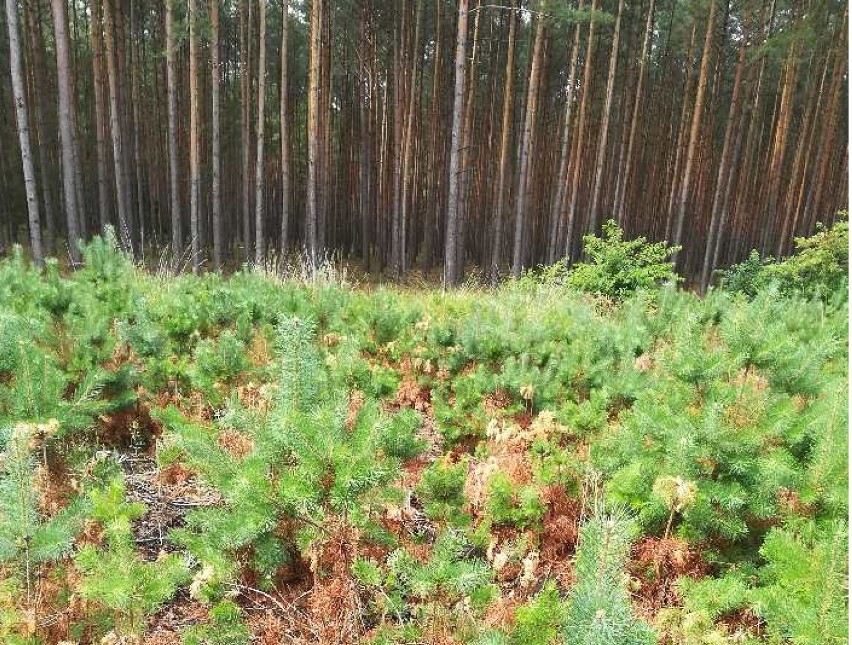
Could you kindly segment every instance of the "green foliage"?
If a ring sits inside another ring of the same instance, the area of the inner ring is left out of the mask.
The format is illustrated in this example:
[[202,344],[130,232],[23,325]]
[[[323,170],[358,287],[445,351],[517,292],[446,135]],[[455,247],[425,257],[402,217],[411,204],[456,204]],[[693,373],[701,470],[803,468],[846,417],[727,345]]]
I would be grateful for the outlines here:
[[512,645],[551,645],[556,642],[560,628],[567,617],[566,604],[560,597],[557,587],[552,581],[548,581],[540,592],[528,603],[519,607],[516,613],[515,622],[509,641]]
[[194,351],[195,363],[189,371],[189,375],[193,386],[205,393],[212,402],[222,401],[222,395],[221,390],[236,379],[248,366],[245,347],[232,330],[225,330],[215,339],[204,339],[198,342]]
[[173,596],[178,586],[188,581],[188,571],[183,558],[176,554],[164,555],[153,562],[144,561],[135,550],[130,523],[144,514],[146,508],[142,504],[125,502],[123,481],[115,479],[104,489],[91,490],[92,517],[102,525],[107,545],[107,549],[100,549],[90,544],[85,545],[75,556],[75,562],[82,576],[79,589],[82,596],[101,605],[111,612],[114,628],[122,635],[132,635],[141,633],[143,618],[160,607]]
[[433,546],[428,561],[421,563],[405,550],[399,549],[388,556],[387,592],[389,613],[402,615],[403,609],[416,616],[421,615],[430,619],[434,629],[436,620],[446,620],[450,617],[442,615],[445,607],[449,607],[466,597],[473,607],[481,611],[494,595],[491,583],[492,570],[481,560],[473,556],[471,546],[460,532],[450,529],[439,535]]
[[36,460],[33,454],[57,431],[58,425],[54,422],[39,425],[23,423],[0,432],[0,436],[5,440],[5,449],[0,455],[2,466],[0,473],[0,561],[13,564],[30,585],[35,565],[59,559],[70,551],[74,538],[82,523],[85,504],[74,501],[52,517],[45,517],[39,509],[40,491],[36,473]]
[[848,532],[846,527],[837,524],[812,537],[802,537],[788,530],[771,529],[759,552],[767,561],[760,571],[760,586],[753,594],[756,610],[766,621],[771,638],[788,641],[796,645],[840,644],[848,642],[848,607],[847,594]]
[[[548,548],[563,513],[572,518],[588,472],[599,471],[607,498],[628,507],[645,536],[675,534],[709,567],[707,577],[677,582],[683,606],[663,608],[655,625],[663,642],[679,645],[846,642],[843,622],[848,494],[848,316],[838,297],[841,227],[818,238],[799,260],[754,269],[764,275],[784,269],[792,277],[769,280],[745,295],[717,288],[702,299],[674,288],[650,289],[672,278],[669,249],[653,254],[610,229],[587,263],[570,274],[562,264],[491,291],[395,291],[276,280],[250,270],[222,276],[152,276],[136,269],[108,238],[86,246],[87,267],[66,275],[54,263],[37,272],[18,254],[0,264],[0,438],[5,448],[0,476],[0,641],[27,644],[51,639],[31,613],[48,571],[61,590],[51,611],[64,612],[73,593],[89,600],[91,611],[67,633],[70,639],[133,638],[143,630],[145,614],[163,606],[194,572],[189,595],[210,607],[209,619],[184,631],[186,644],[242,644],[249,636],[232,594],[247,583],[273,597],[288,597],[283,580],[306,563],[341,525],[357,537],[351,570],[360,621],[376,643],[468,642],[497,643],[651,642],[650,631],[632,614],[623,564],[631,535],[625,517],[595,516],[581,529],[575,585],[558,589],[546,580],[547,564],[524,558],[524,577],[540,592],[518,606],[512,624],[485,624],[482,613],[499,593],[501,610],[519,582],[511,577],[521,553]],[[178,462],[217,503],[187,508],[184,522],[168,534],[168,557],[145,562],[132,536],[150,518],[122,495],[119,464],[104,457],[102,441],[124,425],[138,426],[163,466]],[[499,471],[481,483],[478,465],[509,457],[531,473],[531,484],[519,486]],[[45,512],[45,463],[52,477],[74,478],[64,511]],[[431,394],[421,413],[405,407],[402,378]],[[497,550],[513,559],[495,584],[484,556]],[[571,281],[578,280],[606,298],[587,298]],[[150,428],[133,417],[148,407],[156,423]],[[88,537],[73,546],[85,517]]]
[[[171,432],[172,453],[179,454],[185,463],[197,471],[223,495],[223,505],[196,510],[187,516],[187,527],[174,531],[174,538],[214,573],[206,587],[215,586],[237,573],[239,550],[253,546],[252,566],[269,585],[277,568],[286,563],[294,550],[304,550],[316,536],[325,516],[345,516],[356,525],[368,526],[370,509],[382,499],[382,490],[397,476],[400,460],[416,456],[423,445],[412,436],[419,421],[406,412],[398,419],[386,419],[373,401],[364,406],[351,424],[347,423],[347,398],[328,371],[313,340],[315,330],[312,322],[290,317],[278,325],[278,380],[270,394],[272,406],[268,411],[246,409],[233,399],[221,421],[224,428],[236,430],[251,439],[252,451],[242,456],[231,455],[218,444],[216,431],[186,421],[173,409],[158,414]],[[299,528],[294,544],[282,538],[276,530],[282,521],[294,521]]]
[[811,645],[848,642],[847,558],[848,542],[847,527],[841,522],[832,522],[821,528],[806,522],[795,528],[772,528],[759,549],[765,564],[752,575],[745,575],[745,571],[731,570],[720,577],[695,580],[683,577],[678,584],[679,592],[684,599],[683,610],[668,610],[661,616],[660,627],[667,633],[694,643],[721,643],[724,631],[717,626],[719,620],[738,612],[749,611],[757,614],[766,633],[767,642],[797,645]]
[[421,415],[416,411],[410,408],[403,408],[388,421],[387,426],[382,433],[382,449],[387,456],[404,462],[416,458],[426,449],[426,441],[417,437],[417,433],[422,423]]
[[567,277],[567,285],[582,291],[606,296],[616,299],[622,299],[639,290],[654,288],[663,282],[676,282],[681,279],[674,271],[674,263],[669,259],[678,251],[678,247],[670,247],[663,242],[649,244],[644,237],[624,241],[622,230],[611,220],[603,224],[603,237],[588,235],[584,237],[584,251],[590,260],[574,266]]
[[467,462],[452,463],[443,461],[437,461],[423,472],[421,481],[417,489],[418,495],[424,503],[425,511],[431,519],[452,524],[465,523],[468,519],[468,515],[462,511],[468,502],[463,492],[468,470]]
[[634,616],[625,582],[624,566],[628,553],[632,531],[630,523],[620,512],[595,515],[581,527],[580,541],[575,562],[576,582],[569,595],[566,617],[563,627],[564,641],[578,645],[597,645],[604,643],[615,645],[636,645],[656,643],[656,636],[648,625],[640,621]]
[[223,601],[211,607],[209,624],[197,625],[186,628],[182,634],[182,645],[243,645],[250,641],[250,632],[241,619],[241,613],[239,607],[231,601]]
[[545,510],[535,486],[525,486],[518,489],[507,475],[500,473],[496,473],[489,480],[487,488],[487,495],[486,508],[488,515],[496,525],[505,524],[515,525],[519,528],[526,528],[536,525],[541,521]]
[[720,271],[720,285],[723,289],[753,297],[764,288],[775,287],[783,294],[814,298],[830,299],[839,298],[845,302],[848,282],[848,253],[849,245],[847,213],[841,213],[841,217],[830,227],[819,225],[816,233],[809,238],[795,238],[795,255],[776,263],[771,257],[762,261],[757,251],[752,251],[747,260],[726,270]]

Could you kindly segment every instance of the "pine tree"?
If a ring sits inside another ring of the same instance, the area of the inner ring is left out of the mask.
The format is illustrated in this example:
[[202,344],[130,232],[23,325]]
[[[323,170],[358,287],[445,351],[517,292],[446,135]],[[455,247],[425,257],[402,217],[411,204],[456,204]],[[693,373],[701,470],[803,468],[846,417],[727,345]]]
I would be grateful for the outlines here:
[[632,527],[629,520],[620,511],[610,512],[598,512],[581,527],[578,551],[575,561],[576,582],[569,595],[567,616],[563,629],[565,642],[579,645],[597,645],[604,643],[615,645],[650,645],[657,642],[655,635],[649,626],[636,618],[631,607],[625,581],[625,563],[629,550]]

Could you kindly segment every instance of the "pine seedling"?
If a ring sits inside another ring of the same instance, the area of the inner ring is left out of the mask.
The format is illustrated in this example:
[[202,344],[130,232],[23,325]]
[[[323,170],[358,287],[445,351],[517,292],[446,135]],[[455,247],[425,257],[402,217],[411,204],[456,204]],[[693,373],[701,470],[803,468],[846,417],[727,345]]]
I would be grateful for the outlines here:
[[515,619],[515,624],[508,642],[512,645],[553,645],[558,637],[560,628],[566,617],[566,604],[560,597],[558,589],[553,581],[548,581],[536,597],[526,604],[518,608]]
[[[312,322],[291,318],[283,320],[278,327],[278,380],[269,392],[270,409],[246,409],[234,400],[221,423],[245,435],[250,446],[247,453],[235,456],[220,446],[215,431],[186,421],[175,411],[160,414],[171,431],[169,453],[182,453],[185,462],[220,492],[224,503],[215,507],[199,509],[187,515],[187,527],[173,531],[173,539],[184,546],[205,567],[211,567],[214,573],[204,585],[211,593],[247,565],[260,575],[262,585],[271,585],[275,573],[297,550],[305,551],[323,530],[324,521],[332,515],[360,528],[370,526],[371,515],[398,472],[401,458],[415,454],[419,446],[410,435],[415,430],[410,420],[388,421],[375,403],[368,403],[353,416],[349,415],[347,398],[341,384],[331,378],[313,340],[314,328]],[[247,550],[252,554],[248,562],[244,556]]]
[[39,488],[36,476],[36,454],[48,436],[54,434],[58,425],[53,421],[46,424],[19,424],[12,429],[7,438],[5,450],[0,456],[3,465],[0,471],[0,562],[12,564],[23,579],[28,602],[33,598],[33,585],[39,565],[60,558],[70,550],[74,538],[81,524],[85,505],[77,500],[52,517],[45,517],[39,510]]
[[579,546],[575,561],[576,583],[572,589],[568,601],[567,617],[563,627],[565,642],[574,645],[650,645],[656,642],[656,637],[650,627],[636,618],[630,605],[625,568],[633,528],[632,523],[622,511],[596,512],[581,528]]
[[250,641],[250,632],[242,621],[240,609],[234,602],[227,600],[214,605],[210,610],[210,619],[208,623],[201,625],[196,625],[186,628],[181,635],[183,645],[244,645]]
[[146,508],[140,503],[124,502],[124,485],[120,478],[115,478],[103,489],[93,489],[89,494],[92,507],[92,517],[102,525],[106,549],[100,549],[91,544],[85,545],[76,555],[75,562],[82,575],[78,590],[83,597],[99,604],[111,613],[114,628],[119,636],[132,637],[141,633],[144,617],[161,606],[173,596],[179,585],[186,583],[189,577],[185,561],[180,555],[161,553],[155,562],[144,561],[136,551],[130,523],[144,514]]

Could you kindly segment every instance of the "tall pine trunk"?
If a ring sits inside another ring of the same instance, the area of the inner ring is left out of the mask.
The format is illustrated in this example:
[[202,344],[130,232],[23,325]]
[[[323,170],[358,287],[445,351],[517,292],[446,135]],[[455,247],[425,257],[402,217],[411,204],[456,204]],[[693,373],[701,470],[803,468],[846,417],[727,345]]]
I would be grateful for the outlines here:
[[705,36],[704,47],[697,86],[684,171],[681,182],[676,224],[672,244],[677,247],[681,244],[688,203],[689,193],[692,188],[692,179],[697,151],[706,90],[708,78],[709,63],[716,7],[716,0],[711,0]]
[[[575,95],[575,87],[580,39],[581,23],[577,21],[574,30],[573,44],[571,50],[569,72],[566,87],[566,93],[562,132],[560,146],[560,160],[558,169],[555,179],[554,195],[551,204],[548,241],[547,260],[549,264],[556,260],[559,224],[563,210],[568,180],[568,176],[570,149],[569,141],[573,123],[572,118]],[[584,0],[579,0],[578,11],[583,11],[585,4]]]
[[110,222],[110,212],[107,170],[106,121],[104,98],[103,41],[103,33],[100,12],[100,0],[92,0],[91,5],[91,23],[90,28],[92,52],[93,92],[95,119],[96,156],[99,220],[102,233]]
[[506,65],[504,75],[504,89],[501,124],[501,139],[498,168],[496,204],[494,213],[495,225],[492,234],[491,259],[491,266],[490,275],[492,283],[496,283],[499,277],[499,270],[502,252],[504,214],[506,197],[506,180],[508,165],[508,159],[512,120],[512,110],[514,98],[513,91],[514,83],[515,51],[517,24],[517,0],[513,0],[510,17]]
[[544,34],[544,19],[539,17],[536,29],[533,48],[525,118],[520,151],[520,157],[515,208],[512,274],[516,279],[520,277],[524,264],[524,232],[526,225],[526,209],[533,141],[533,131],[537,114],[538,88],[541,71],[542,45]]
[[614,87],[617,68],[618,52],[620,37],[621,23],[624,6],[624,0],[619,0],[618,11],[615,24],[612,46],[609,64],[605,103],[602,122],[600,128],[596,162],[594,172],[594,181],[589,215],[590,219],[588,230],[593,234],[597,233],[600,220],[599,206],[604,177],[604,165],[607,149],[609,130],[609,124],[611,117]]
[[212,106],[211,116],[212,156],[212,216],[213,238],[213,256],[214,266],[217,270],[222,268],[224,257],[224,249],[221,195],[221,147],[220,124],[220,85],[219,20],[219,0],[210,0],[210,16],[211,38],[210,46],[211,64],[211,84]]
[[199,138],[199,110],[198,97],[199,93],[198,52],[199,25],[198,0],[188,0],[189,38],[190,111],[190,223],[192,268],[195,273],[199,272],[201,264],[200,231],[200,161]]
[[281,70],[280,83],[280,111],[279,116],[280,136],[281,174],[282,207],[280,227],[280,252],[283,260],[290,248],[290,180],[291,176],[290,161],[289,102],[288,46],[289,24],[288,16],[289,6],[289,0],[282,0],[282,21],[280,61]]
[[318,227],[317,198],[317,171],[319,151],[318,130],[318,101],[320,68],[320,36],[322,0],[312,0],[310,16],[309,46],[308,103],[308,123],[307,127],[308,147],[308,160],[306,194],[306,238],[305,242],[310,263],[313,270],[318,260]]
[[633,166],[632,162],[638,122],[639,111],[643,101],[643,92],[645,77],[645,73],[654,21],[655,0],[650,0],[646,22],[642,48],[637,75],[637,83],[633,99],[633,105],[625,157],[620,165],[616,184],[615,199],[613,214],[620,225],[624,224],[624,206],[625,194],[632,174]]
[[31,247],[34,264],[40,268],[43,264],[43,253],[39,215],[36,179],[31,147],[29,121],[27,106],[22,58],[22,52],[16,0],[6,0],[5,4],[10,53],[10,63],[12,87],[26,195]]
[[173,268],[177,270],[183,251],[182,220],[180,206],[180,192],[178,158],[177,103],[177,85],[175,63],[174,6],[175,0],[166,0],[165,11],[167,89],[169,182]]
[[255,230],[256,234],[255,249],[255,264],[261,265],[265,257],[264,218],[264,152],[265,136],[264,131],[265,121],[264,117],[266,78],[266,0],[259,0],[259,52],[257,81],[258,87],[257,112],[257,126],[256,130],[257,142],[256,154],[255,219]]
[[468,0],[459,0],[455,62],[455,74],[453,98],[451,141],[448,184],[448,205],[445,236],[444,286],[452,286],[458,283],[460,277],[458,267],[459,184],[459,159],[462,129],[465,76],[465,62],[467,38],[468,8]]
[[77,265],[80,261],[80,252],[78,245],[80,238],[76,179],[72,103],[74,99],[71,90],[70,77],[71,73],[66,10],[67,6],[64,0],[51,0],[55,37],[55,44],[57,63],[59,106],[59,123],[62,165],[63,187],[64,191],[68,250],[72,265]]
[[578,128],[577,139],[571,164],[571,190],[568,205],[567,224],[565,254],[569,261],[572,260],[574,245],[573,241],[578,207],[580,174],[581,170],[587,111],[588,99],[591,89],[591,81],[594,47],[594,37],[596,22],[594,14],[598,6],[598,0],[593,0],[591,9],[592,13],[587,40],[585,64],[583,78],[583,86],[578,115]]
[[124,157],[124,130],[120,110],[118,75],[115,42],[114,17],[111,0],[104,0],[103,8],[105,44],[110,101],[110,127],[113,151],[114,174],[118,219],[119,237],[125,249],[133,253],[132,234],[129,218],[127,180],[123,161]]

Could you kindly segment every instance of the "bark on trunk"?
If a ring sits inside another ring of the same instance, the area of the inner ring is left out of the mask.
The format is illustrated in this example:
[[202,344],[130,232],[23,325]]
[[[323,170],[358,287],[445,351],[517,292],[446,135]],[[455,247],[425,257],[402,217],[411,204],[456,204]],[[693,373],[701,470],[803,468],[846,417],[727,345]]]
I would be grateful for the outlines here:
[[36,179],[31,147],[29,121],[26,98],[20,33],[18,23],[17,0],[6,0],[5,4],[10,53],[10,64],[12,87],[23,172],[26,197],[31,247],[34,264],[40,269],[43,265],[43,253],[39,215]]

